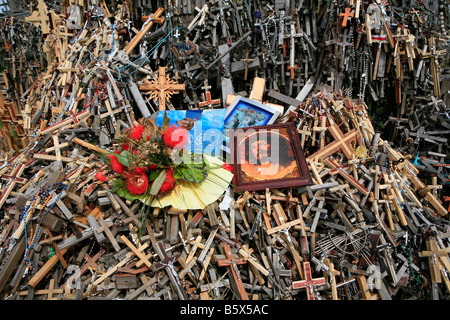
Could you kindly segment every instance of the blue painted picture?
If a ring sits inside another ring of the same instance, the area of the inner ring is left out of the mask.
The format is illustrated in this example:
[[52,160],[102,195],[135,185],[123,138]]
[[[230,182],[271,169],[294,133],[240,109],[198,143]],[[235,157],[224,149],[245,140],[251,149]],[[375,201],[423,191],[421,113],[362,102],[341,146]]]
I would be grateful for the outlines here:
[[[194,121],[194,125],[189,132],[189,142],[184,148],[192,153],[201,153],[217,157],[221,157],[221,149],[225,116],[227,109],[212,109],[210,110],[166,110],[166,113],[170,121],[169,125],[176,125],[180,127],[184,127],[186,123]],[[159,111],[157,115],[155,125],[163,127],[164,112]]]
[[223,144],[222,148],[229,153],[230,147],[230,143],[229,138],[230,134],[230,130],[247,127],[259,126],[272,124],[280,114],[280,112],[263,104],[253,100],[240,96],[236,97],[228,108],[225,116],[225,120],[223,132]]

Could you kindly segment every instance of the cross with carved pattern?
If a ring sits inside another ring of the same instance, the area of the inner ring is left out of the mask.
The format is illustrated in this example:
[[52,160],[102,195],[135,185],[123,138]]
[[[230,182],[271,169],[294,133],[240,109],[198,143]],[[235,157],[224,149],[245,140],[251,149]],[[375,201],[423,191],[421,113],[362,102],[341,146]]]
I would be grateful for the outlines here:
[[216,99],[212,100],[210,91],[208,90],[212,87],[207,85],[209,84],[208,83],[206,79],[204,82],[204,86],[201,88],[205,90],[206,101],[199,102],[199,106],[202,107],[209,106],[207,107],[212,108],[213,105],[217,105],[220,104],[220,99]]
[[233,279],[238,291],[238,294],[241,300],[249,300],[248,295],[245,290],[240,274],[237,268],[237,264],[238,265],[246,264],[246,259],[242,258],[234,258],[233,254],[229,245],[224,245],[223,248],[224,248],[227,259],[217,260],[217,266],[226,266],[230,267],[231,272],[232,276],[232,281]]
[[17,167],[12,170],[10,175],[4,175],[3,174],[2,179],[7,180],[9,180],[7,185],[3,190],[2,194],[0,196],[0,208],[1,208],[12,191],[16,183],[25,184],[27,181],[27,179],[18,177],[22,174],[26,167],[24,164],[19,164]]
[[292,282],[292,288],[295,289],[306,288],[307,290],[307,296],[308,300],[315,300],[314,288],[315,286],[324,285],[326,281],[324,277],[318,278],[312,278],[312,274],[310,264],[310,262],[306,261],[307,262],[303,262],[304,276],[305,274],[306,280],[304,280],[296,281]]
[[345,12],[344,13],[340,13],[340,17],[343,17],[342,26],[345,27],[347,26],[347,22],[349,18],[354,16],[354,13],[350,13],[351,9],[351,8],[346,7],[348,8],[345,8]]
[[166,111],[166,100],[169,100],[172,95],[178,93],[185,90],[185,85],[176,83],[174,80],[166,76],[165,67],[159,67],[158,76],[157,78],[150,81],[144,78],[144,84],[140,85],[139,88],[140,90],[148,92],[150,95],[149,99],[157,99],[158,101],[160,111]]

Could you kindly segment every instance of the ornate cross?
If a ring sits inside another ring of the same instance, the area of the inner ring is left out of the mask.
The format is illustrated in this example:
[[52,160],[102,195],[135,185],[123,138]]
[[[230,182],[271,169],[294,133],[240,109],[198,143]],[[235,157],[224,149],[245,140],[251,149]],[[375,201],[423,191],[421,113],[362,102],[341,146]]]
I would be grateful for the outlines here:
[[165,72],[165,67],[159,67],[158,77],[150,81],[144,79],[144,84],[140,85],[139,89],[143,91],[147,91],[150,95],[150,99],[157,99],[159,104],[159,110],[163,111],[166,110],[165,105],[167,100],[169,100],[172,95],[185,90],[185,85],[176,83],[176,82],[168,77]]
[[243,300],[249,300],[248,295],[245,290],[243,283],[236,265],[241,265],[246,263],[246,259],[242,258],[234,258],[233,254],[229,245],[223,245],[227,259],[217,260],[217,266],[226,266],[230,267],[232,276],[232,281],[233,279],[238,291],[239,297]]
[[313,279],[310,264],[310,262],[303,262],[303,267],[306,280],[304,280],[292,282],[292,288],[294,289],[307,288],[307,296],[308,300],[315,300],[314,288],[315,286],[324,285],[326,281],[324,277]]

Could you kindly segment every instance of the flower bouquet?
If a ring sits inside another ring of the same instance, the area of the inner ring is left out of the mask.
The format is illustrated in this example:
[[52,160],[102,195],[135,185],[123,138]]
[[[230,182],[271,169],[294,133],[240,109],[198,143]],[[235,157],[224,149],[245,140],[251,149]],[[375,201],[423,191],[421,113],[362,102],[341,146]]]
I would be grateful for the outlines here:
[[[117,148],[113,153],[107,155],[110,166],[113,172],[113,191],[119,196],[131,201],[138,199],[147,206],[163,208],[167,206],[182,210],[189,210],[202,209],[217,200],[229,186],[233,176],[229,166],[218,159],[201,153],[191,153],[185,149],[189,139],[189,131],[192,126],[187,120],[181,127],[175,125],[169,126],[170,119],[165,115],[162,127],[157,127],[152,119],[145,119],[118,138],[116,142]],[[100,179],[106,179],[100,175]]]

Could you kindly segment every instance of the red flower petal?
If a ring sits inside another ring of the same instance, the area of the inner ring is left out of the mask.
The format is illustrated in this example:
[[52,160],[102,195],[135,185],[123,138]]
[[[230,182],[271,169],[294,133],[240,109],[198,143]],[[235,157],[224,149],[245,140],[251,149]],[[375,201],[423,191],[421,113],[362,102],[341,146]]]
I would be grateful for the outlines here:
[[159,167],[158,166],[154,164],[150,164],[152,165],[149,165],[149,169],[151,170],[155,170]]
[[107,181],[107,180],[106,176],[99,172],[97,172],[95,176],[96,179],[103,181]]
[[145,127],[141,125],[137,125],[131,130],[129,138],[135,140],[140,140],[142,138],[142,134],[145,128]]
[[227,170],[231,172],[233,172],[233,166],[230,165],[226,163],[223,164],[223,169]]
[[110,160],[112,167],[113,171],[120,174],[124,173],[124,166],[117,160],[116,156],[112,155],[111,155],[109,156],[108,156]]
[[139,167],[141,168],[136,167],[135,170],[135,172],[140,173],[145,173],[146,169],[145,167]]
[[187,144],[189,136],[189,131],[183,128],[179,128],[175,126],[171,126],[164,132],[163,137],[164,143],[171,148],[182,148]]
[[124,150],[128,150],[129,148],[129,144],[127,141],[126,143],[121,145],[122,149]]
[[166,170],[166,179],[164,183],[162,185],[158,193],[160,194],[163,193],[173,190],[173,189],[175,185],[175,180],[173,174],[173,169],[170,169]]
[[145,173],[141,173],[134,171],[128,177],[126,186],[129,191],[133,194],[139,195],[145,193],[147,189],[149,182],[147,175]]

